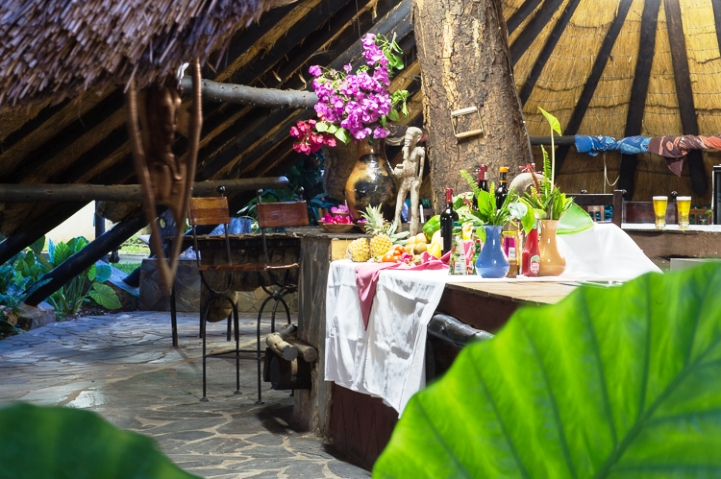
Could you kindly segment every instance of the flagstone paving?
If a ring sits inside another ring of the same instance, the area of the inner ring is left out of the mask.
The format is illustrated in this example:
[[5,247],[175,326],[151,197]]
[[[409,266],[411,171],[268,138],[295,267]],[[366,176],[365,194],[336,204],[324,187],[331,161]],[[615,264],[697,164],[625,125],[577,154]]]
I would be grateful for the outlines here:
[[[241,395],[234,395],[234,362],[221,359],[209,359],[208,403],[199,401],[202,395],[201,342],[198,338],[197,314],[179,314],[179,349],[171,348],[169,313],[132,312],[60,322],[0,341],[0,406],[20,399],[37,405],[60,405],[96,411],[116,426],[154,437],[164,452],[181,467],[202,477],[215,479],[266,478],[367,478],[370,473],[333,456],[321,439],[308,432],[295,431],[289,424],[293,401],[288,392],[270,390],[267,383],[262,384],[264,404],[256,406],[256,367],[254,361],[241,361]],[[227,349],[225,322],[212,325],[208,337],[211,350]],[[254,347],[255,326],[252,317],[241,318],[241,347]]]

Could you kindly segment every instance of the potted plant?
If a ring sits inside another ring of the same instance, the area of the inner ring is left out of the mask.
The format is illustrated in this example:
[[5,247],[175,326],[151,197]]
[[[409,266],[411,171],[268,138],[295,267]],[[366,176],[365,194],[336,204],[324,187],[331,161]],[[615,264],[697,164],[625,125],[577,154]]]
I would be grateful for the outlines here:
[[389,91],[390,81],[394,73],[404,67],[401,56],[402,51],[394,40],[389,40],[382,35],[366,34],[362,40],[366,65],[362,66],[352,73],[352,64],[345,65],[342,71],[326,69],[314,64],[308,71],[314,78],[312,85],[318,99],[315,108],[317,118],[299,122],[291,128],[290,135],[300,140],[292,146],[296,151],[307,154],[315,153],[323,146],[333,147],[340,141],[347,143],[354,141],[357,146],[357,161],[346,184],[345,193],[347,203],[354,219],[358,220],[367,206],[384,206],[388,216],[394,211],[397,183],[386,158],[383,140],[389,135],[388,123],[399,119],[401,114],[407,116],[407,90]]
[[[471,176],[465,171],[461,171],[461,175],[467,180],[473,191],[473,195],[477,200],[478,209],[467,207],[458,208],[461,217],[483,227],[483,234],[478,235],[486,241],[476,261],[476,270],[479,275],[485,278],[498,278],[505,277],[510,269],[510,265],[502,247],[501,232],[504,225],[514,220],[519,221],[525,231],[530,231],[534,220],[532,209],[526,204],[519,201],[516,193],[512,190],[502,204],[498,207],[495,195],[477,187]],[[493,182],[490,187],[490,191],[496,191]]]
[[573,204],[573,199],[567,196],[559,190],[557,186],[552,183],[553,171],[546,150],[542,147],[544,171],[543,177],[539,177],[532,169],[533,184],[530,189],[531,191],[525,193],[523,200],[533,209],[540,220],[541,229],[540,240],[540,265],[539,276],[558,276],[565,270],[565,260],[557,247],[556,237],[559,220]]

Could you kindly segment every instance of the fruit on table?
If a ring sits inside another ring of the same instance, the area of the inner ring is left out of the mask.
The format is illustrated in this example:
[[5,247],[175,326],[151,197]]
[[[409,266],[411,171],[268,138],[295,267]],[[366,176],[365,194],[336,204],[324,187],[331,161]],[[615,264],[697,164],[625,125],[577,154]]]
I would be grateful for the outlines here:
[[424,224],[423,228],[423,232],[428,239],[432,238],[435,232],[440,230],[440,215],[436,215],[428,219],[428,221]]
[[353,241],[348,245],[347,250],[347,256],[351,256],[348,258],[355,262],[364,262],[370,260],[370,246],[368,238],[360,238]]
[[404,254],[406,254],[403,246],[397,245],[390,249],[387,253],[382,256],[381,261],[384,262],[399,262]]
[[408,233],[396,233],[397,223],[390,224],[384,221],[380,206],[374,207],[369,205],[366,210],[362,215],[366,222],[365,226],[366,232],[372,236],[370,243],[370,255],[375,258],[380,258],[384,255],[402,238],[408,235]]
[[430,248],[429,246],[428,252],[432,255],[438,258],[440,258],[442,254],[442,250],[440,242],[433,242],[435,243],[431,243]]

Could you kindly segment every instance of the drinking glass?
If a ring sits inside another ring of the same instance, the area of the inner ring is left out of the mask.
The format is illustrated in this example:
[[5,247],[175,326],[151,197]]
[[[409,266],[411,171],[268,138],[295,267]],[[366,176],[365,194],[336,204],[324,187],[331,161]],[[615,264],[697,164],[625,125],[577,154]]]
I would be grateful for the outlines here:
[[689,215],[691,204],[691,196],[678,196],[676,200],[677,204],[677,208],[679,217],[678,220],[679,227],[682,231],[688,229],[689,225]]
[[653,196],[653,204],[655,215],[655,225],[657,229],[663,229],[666,225],[666,221],[665,217],[667,208],[668,198],[667,196]]

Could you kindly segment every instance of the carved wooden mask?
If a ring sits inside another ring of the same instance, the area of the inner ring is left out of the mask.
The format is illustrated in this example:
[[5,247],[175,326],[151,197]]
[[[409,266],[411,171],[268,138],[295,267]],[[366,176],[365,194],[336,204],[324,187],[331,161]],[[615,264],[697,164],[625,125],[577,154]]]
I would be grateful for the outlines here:
[[[151,226],[151,248],[156,253],[158,273],[163,290],[168,294],[173,284],[182,244],[183,228],[187,215],[188,202],[191,195],[195,174],[202,121],[200,64],[197,59],[193,65],[193,92],[190,116],[181,107],[181,100],[176,78],[170,77],[154,83],[141,93],[137,91],[132,80],[126,93],[128,116],[127,122],[133,158],[143,194],[143,200],[146,217]],[[177,226],[167,259],[164,251],[157,216],[157,205],[167,206]],[[173,154],[172,147],[178,132],[188,138],[189,149],[188,154],[178,158]]]

